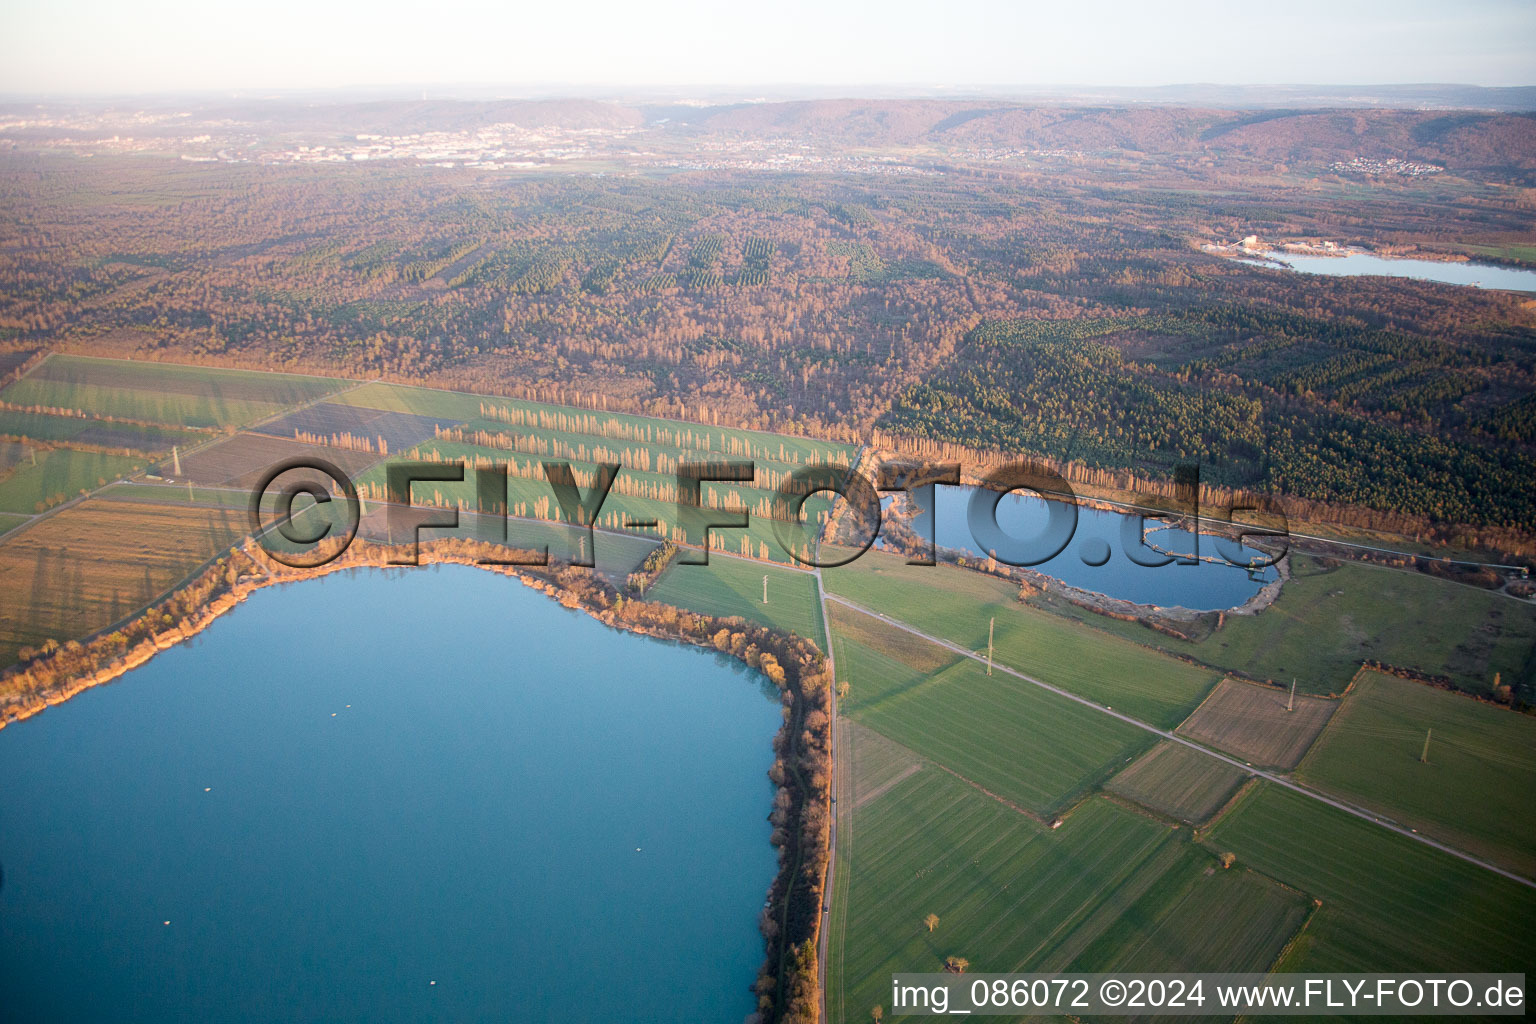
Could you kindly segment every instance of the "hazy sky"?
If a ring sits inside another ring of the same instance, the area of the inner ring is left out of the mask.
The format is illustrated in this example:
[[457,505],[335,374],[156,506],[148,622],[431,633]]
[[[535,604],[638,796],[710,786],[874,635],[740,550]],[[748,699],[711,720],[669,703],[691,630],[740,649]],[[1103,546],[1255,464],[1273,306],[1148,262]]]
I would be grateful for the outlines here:
[[338,2],[282,0],[236,4],[197,0],[0,0],[0,91],[11,93],[324,88],[366,85],[582,83],[609,85],[802,83],[836,85],[871,83],[939,85],[1060,84],[1156,85],[1182,82],[1536,85],[1536,0],[1192,0],[1178,4],[1153,0],[950,0],[943,2],[836,0],[695,3],[684,0],[550,0],[491,3],[470,0]]

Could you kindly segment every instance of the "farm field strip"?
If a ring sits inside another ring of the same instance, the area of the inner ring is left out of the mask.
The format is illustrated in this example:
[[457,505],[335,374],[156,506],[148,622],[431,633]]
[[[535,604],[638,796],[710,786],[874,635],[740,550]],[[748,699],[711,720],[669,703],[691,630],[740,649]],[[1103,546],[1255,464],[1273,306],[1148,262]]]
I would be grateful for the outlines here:
[[1063,688],[1161,726],[1172,727],[1189,715],[1219,679],[1219,673],[1020,603],[1017,584],[950,566],[909,566],[899,557],[871,550],[847,567],[823,571],[830,592],[863,609],[881,612],[943,638],[967,653],[986,650],[990,621],[995,620],[995,656],[998,664],[1027,665],[1034,673]]
[[123,423],[85,416],[65,416],[43,413],[29,413],[0,408],[0,436],[23,437],[29,440],[68,447],[122,448],[146,456],[169,450],[174,445],[190,445],[209,439],[208,433],[167,426],[154,426],[132,423]]
[[25,598],[0,604],[0,663],[13,663],[20,648],[52,639],[64,643],[120,621],[180,583],[191,572],[245,535],[244,519],[231,511],[187,506],[111,503],[92,499],[37,520],[0,544],[0,590]]
[[1147,745],[1146,736],[1137,729],[1107,723],[1077,705],[1065,703],[1004,673],[988,677],[979,665],[963,661],[868,710],[848,712],[853,718],[952,771],[960,777],[1045,819],[1061,812]]
[[[1096,799],[1079,808],[1059,830],[1051,831],[934,768],[925,767],[903,778],[875,799],[844,812],[843,833],[854,833],[853,843],[837,850],[838,952],[830,966],[827,996],[833,1019],[866,1020],[870,1005],[885,1001],[890,973],[897,970],[938,970],[947,955],[970,957],[976,971],[1022,970],[1043,960],[1099,904],[1174,836],[1166,827]],[[928,912],[940,918],[931,934],[922,922]]]
[[[543,414],[557,430],[584,421],[602,420],[615,430],[635,433],[637,441],[646,439],[717,457],[753,458],[797,464],[838,455],[849,461],[857,446],[755,430],[713,426],[681,420],[595,410],[470,393],[370,382],[336,397],[337,402],[377,409],[449,418],[465,422],[490,419],[509,432],[535,430],[481,414],[481,405],[520,412],[536,418]],[[627,443],[623,437],[600,433],[591,435],[614,447]]]
[[0,393],[0,398],[17,405],[80,410],[95,414],[178,427],[219,427],[244,424],[273,415],[283,409],[337,390],[349,383],[343,380],[263,372],[62,355],[52,355]]
[[439,429],[458,425],[458,421],[370,409],[323,400],[265,421],[251,428],[256,433],[292,440],[299,434],[319,435],[324,438],[346,435],[375,445],[381,453],[406,450],[434,437]]
[[[1536,873],[1536,817],[1529,813],[1529,795],[1536,786],[1536,720],[1510,710],[1381,673],[1364,672],[1295,774],[1318,789],[1339,795],[1524,873]],[[1429,762],[1419,761],[1428,737]]]
[[1323,901],[1304,935],[1278,969],[1289,971],[1473,971],[1526,970],[1529,949],[1536,945],[1536,892],[1524,881],[1499,870],[1503,878],[1492,878],[1455,853],[1430,842],[1402,842],[1399,836],[1296,789],[1278,787],[1272,781],[1260,784],[1215,824],[1205,842],[1214,849],[1234,851],[1239,861]]
[[[1275,785],[1422,844],[1535,890],[1536,882],[1469,853],[1415,832],[1409,828],[1265,770],[1251,767],[1237,760],[1165,730],[1030,676],[1005,665],[997,664],[996,670],[1010,675],[1163,738],[1182,744],[1270,782]],[[941,638],[926,633],[836,595],[828,595],[826,599],[847,605],[951,650],[973,661],[985,663],[984,657]]]
[[[372,453],[307,443],[249,432],[243,432],[180,456],[181,472],[178,481],[190,480],[194,483],[248,488],[254,486],[262,475],[283,460],[294,457],[320,458],[332,463],[349,475],[358,476],[380,459]],[[159,467],[167,477],[174,472],[172,465],[168,461]]]
[[0,512],[26,515],[39,513],[78,496],[81,490],[90,491],[142,469],[147,459],[60,448],[37,451],[37,464],[21,463],[0,480]]
[[[393,462],[411,460],[465,464],[465,483],[454,488],[462,496],[473,492],[473,466],[484,463],[510,466],[511,478],[525,486],[531,485],[541,497],[553,497],[542,467],[546,457],[527,452],[452,441],[432,440],[421,443],[403,456],[382,461],[377,471],[364,477],[365,482],[382,490],[384,467]],[[704,507],[719,509],[744,508],[756,519],[769,517],[777,493],[773,488],[746,482],[703,481],[699,498]],[[621,463],[613,482],[612,494],[658,501],[675,506],[676,475],[638,470]],[[832,501],[820,495],[811,495],[804,501],[802,515],[808,522],[831,509]],[[596,474],[597,462],[563,457],[555,461],[567,461],[577,473]],[[760,474],[756,479],[768,479]]]

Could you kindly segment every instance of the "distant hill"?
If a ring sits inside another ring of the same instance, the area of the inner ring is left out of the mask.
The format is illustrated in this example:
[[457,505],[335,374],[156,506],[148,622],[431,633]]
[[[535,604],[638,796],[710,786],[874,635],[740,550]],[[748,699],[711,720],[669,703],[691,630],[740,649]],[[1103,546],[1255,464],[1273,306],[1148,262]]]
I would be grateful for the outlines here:
[[994,101],[912,100],[819,100],[734,106],[709,113],[694,121],[700,128],[737,134],[801,136],[867,147],[937,144],[1097,152],[1190,153],[1203,150],[1277,161],[1318,161],[1350,156],[1405,159],[1440,164],[1456,170],[1536,170],[1536,114],[1361,109],[1244,111],[1173,106],[1101,107],[1020,105]]
[[[1021,101],[1001,98],[832,98],[711,105],[684,101],[636,103],[567,98],[516,100],[395,100],[303,101],[292,98],[176,103],[164,99],[138,107],[119,102],[94,108],[85,102],[0,105],[0,116],[27,123],[6,129],[10,139],[48,139],[62,132],[50,115],[74,122],[63,133],[99,139],[126,132],[138,137],[185,135],[197,126],[216,132],[238,126],[262,135],[349,137],[362,133],[396,136],[436,131],[461,133],[508,122],[527,129],[608,130],[649,126],[691,145],[698,137],[791,138],[827,146],[876,150],[922,146],[1067,151],[1088,154],[1227,155],[1267,162],[1327,162],[1358,157],[1428,162],[1457,171],[1529,179],[1536,170],[1536,113],[1479,109],[1398,109],[1382,105],[1389,99],[1456,98],[1536,107],[1536,89],[1497,90],[1455,86],[1381,87],[1353,96],[1354,104],[1274,106],[1276,99],[1315,100],[1343,96],[1343,88],[1180,86],[1159,90],[1099,90],[1103,102],[1085,103],[1085,94],[1063,94],[1067,99]],[[1144,101],[1160,97],[1252,99],[1247,108]],[[90,116],[93,109],[129,118],[123,124]],[[137,110],[157,111],[159,119],[137,119]]]

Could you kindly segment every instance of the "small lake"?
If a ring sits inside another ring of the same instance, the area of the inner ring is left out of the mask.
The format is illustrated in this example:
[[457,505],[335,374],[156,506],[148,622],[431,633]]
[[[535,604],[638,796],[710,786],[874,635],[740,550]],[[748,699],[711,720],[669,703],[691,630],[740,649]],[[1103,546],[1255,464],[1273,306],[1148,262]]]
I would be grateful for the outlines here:
[[[1277,253],[1273,255],[1289,269],[1307,273],[1340,276],[1359,276],[1368,275],[1402,277],[1484,288],[1536,292],[1536,270],[1480,263],[1380,257],[1364,253],[1353,253],[1342,256],[1312,256]],[[1265,261],[1264,266],[1276,265]]]
[[0,732],[0,1018],[33,1021],[514,1021],[739,1022],[755,1008],[752,984],[764,952],[756,921],[777,864],[770,837],[772,737],[780,724],[779,700],[762,676],[723,656],[612,630],[512,580],[466,566],[361,571],[260,591],[193,641],[163,653],[127,676]]
[[[1203,611],[1227,609],[1241,604],[1256,594],[1266,582],[1279,577],[1273,566],[1256,572],[1220,560],[1226,549],[1243,561],[1267,562],[1270,556],[1245,545],[1239,551],[1234,541],[1217,548],[1215,538],[1203,534],[1198,540],[1198,555],[1219,561],[1150,566],[1131,560],[1126,529],[1135,530],[1135,516],[1079,506],[1071,539],[1058,555],[1029,567],[1087,591],[1138,603]],[[1040,539],[1049,535],[1051,514],[1061,517],[1068,504],[1047,501],[1033,494],[1014,492],[1003,496],[997,506],[997,525],[1009,536],[1026,542],[1021,553],[1044,552]],[[936,544],[984,557],[987,553],[972,535],[967,512],[975,487],[940,485],[935,487],[937,510]],[[1145,520],[1145,539],[1152,547],[1137,547],[1135,553],[1142,563],[1159,561],[1159,551],[1186,554],[1196,551],[1194,534],[1150,518]],[[912,524],[920,536],[928,536],[927,510],[923,510]],[[1007,548],[997,548],[999,555],[1009,555]]]

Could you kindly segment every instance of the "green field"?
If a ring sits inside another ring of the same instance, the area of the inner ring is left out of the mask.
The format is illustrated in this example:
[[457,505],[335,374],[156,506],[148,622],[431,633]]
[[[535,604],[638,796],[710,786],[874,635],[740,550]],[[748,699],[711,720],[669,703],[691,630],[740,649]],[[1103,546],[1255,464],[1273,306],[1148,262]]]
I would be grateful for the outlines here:
[[81,490],[91,490],[143,468],[146,460],[116,455],[106,455],[69,449],[52,449],[38,453],[37,464],[21,463],[0,481],[0,512],[19,514],[35,514],[44,508],[78,496]]
[[1301,795],[1262,783],[1216,824],[1207,842],[1212,849],[1235,852],[1239,865],[1250,866],[1323,902],[1280,968],[1287,971],[1529,971],[1536,934],[1536,891]]
[[1491,256],[1524,261],[1528,263],[1536,263],[1536,245],[1513,243],[1502,245],[1461,244],[1458,248],[1472,255],[1481,256]]
[[1155,725],[1169,729],[1185,718],[1218,680],[1219,675],[1026,605],[1016,599],[1017,587],[1006,581],[949,566],[909,566],[899,557],[871,550],[848,566],[823,571],[828,591],[974,651],[986,650],[989,619],[996,617],[995,654],[997,662]]
[[1245,778],[1245,773],[1236,767],[1172,741],[1163,741],[1114,777],[1106,786],[1107,790],[1149,809],[1187,823],[1196,824],[1206,821],[1228,800]]
[[[711,558],[707,566],[673,564],[644,596],[648,599],[711,615],[736,616],[808,637],[820,647],[825,647],[825,634],[814,576],[810,573],[717,556]],[[762,602],[764,576],[768,577],[768,604]]]
[[0,513],[0,536],[2,536],[10,531],[27,522],[29,517],[18,515]]
[[325,378],[136,361],[53,355],[0,393],[0,398],[13,404],[79,410],[95,415],[144,421],[172,426],[215,427],[246,424],[275,414],[286,407],[312,401],[349,385],[346,381]]
[[[1530,810],[1530,796],[1536,786],[1536,719],[1448,692],[1379,673],[1364,674],[1297,771],[1304,780],[1532,878],[1536,878],[1536,817]],[[1433,730],[1428,764],[1419,761],[1428,730]]]
[[922,641],[886,643],[884,638],[903,635],[889,626],[869,621],[852,629],[848,611],[840,608],[834,621],[834,649],[839,684],[848,683],[849,694],[840,706],[845,715],[1030,813],[1044,817],[1056,815],[1152,742],[1149,733],[1007,674],[987,675],[984,666]]
[[127,502],[138,501],[172,504],[205,505],[231,509],[245,509],[249,507],[250,495],[244,490],[191,486],[180,484],[125,481],[105,489],[95,496],[98,500]]
[[0,436],[22,437],[37,441],[73,443],[81,447],[129,449],[137,453],[151,454],[169,452],[173,445],[188,446],[208,439],[209,434],[176,428],[113,422],[78,416],[62,416],[0,409]]
[[[1168,827],[1099,798],[1082,803],[1055,831],[1045,828],[932,766],[913,768],[864,732],[844,731],[844,766],[858,776],[842,782],[827,983],[830,1022],[868,1022],[873,1005],[889,1006],[889,977],[896,971],[937,971],[949,955],[967,958],[974,972],[1114,969],[1263,970],[1274,960],[1302,918],[1304,900],[1247,871],[1220,872],[1213,857]],[[939,918],[931,932],[923,920],[930,912]]]
[[1133,904],[1109,908],[1114,922],[1065,969],[1076,972],[1132,971],[1138,972],[1267,971],[1306,918],[1312,901],[1260,874],[1243,868],[1220,869],[1208,851],[1181,843],[1181,856]]
[[1291,577],[1272,606],[1256,615],[1229,615],[1224,626],[1199,642],[1182,641],[1134,623],[1120,622],[1053,601],[1054,610],[1100,629],[1222,668],[1288,685],[1294,676],[1302,693],[1341,693],[1364,659],[1447,677],[1469,692],[1488,693],[1495,672],[1530,697],[1535,694],[1536,607],[1487,591],[1411,572],[1350,562],[1331,566],[1308,556],[1293,556]]

